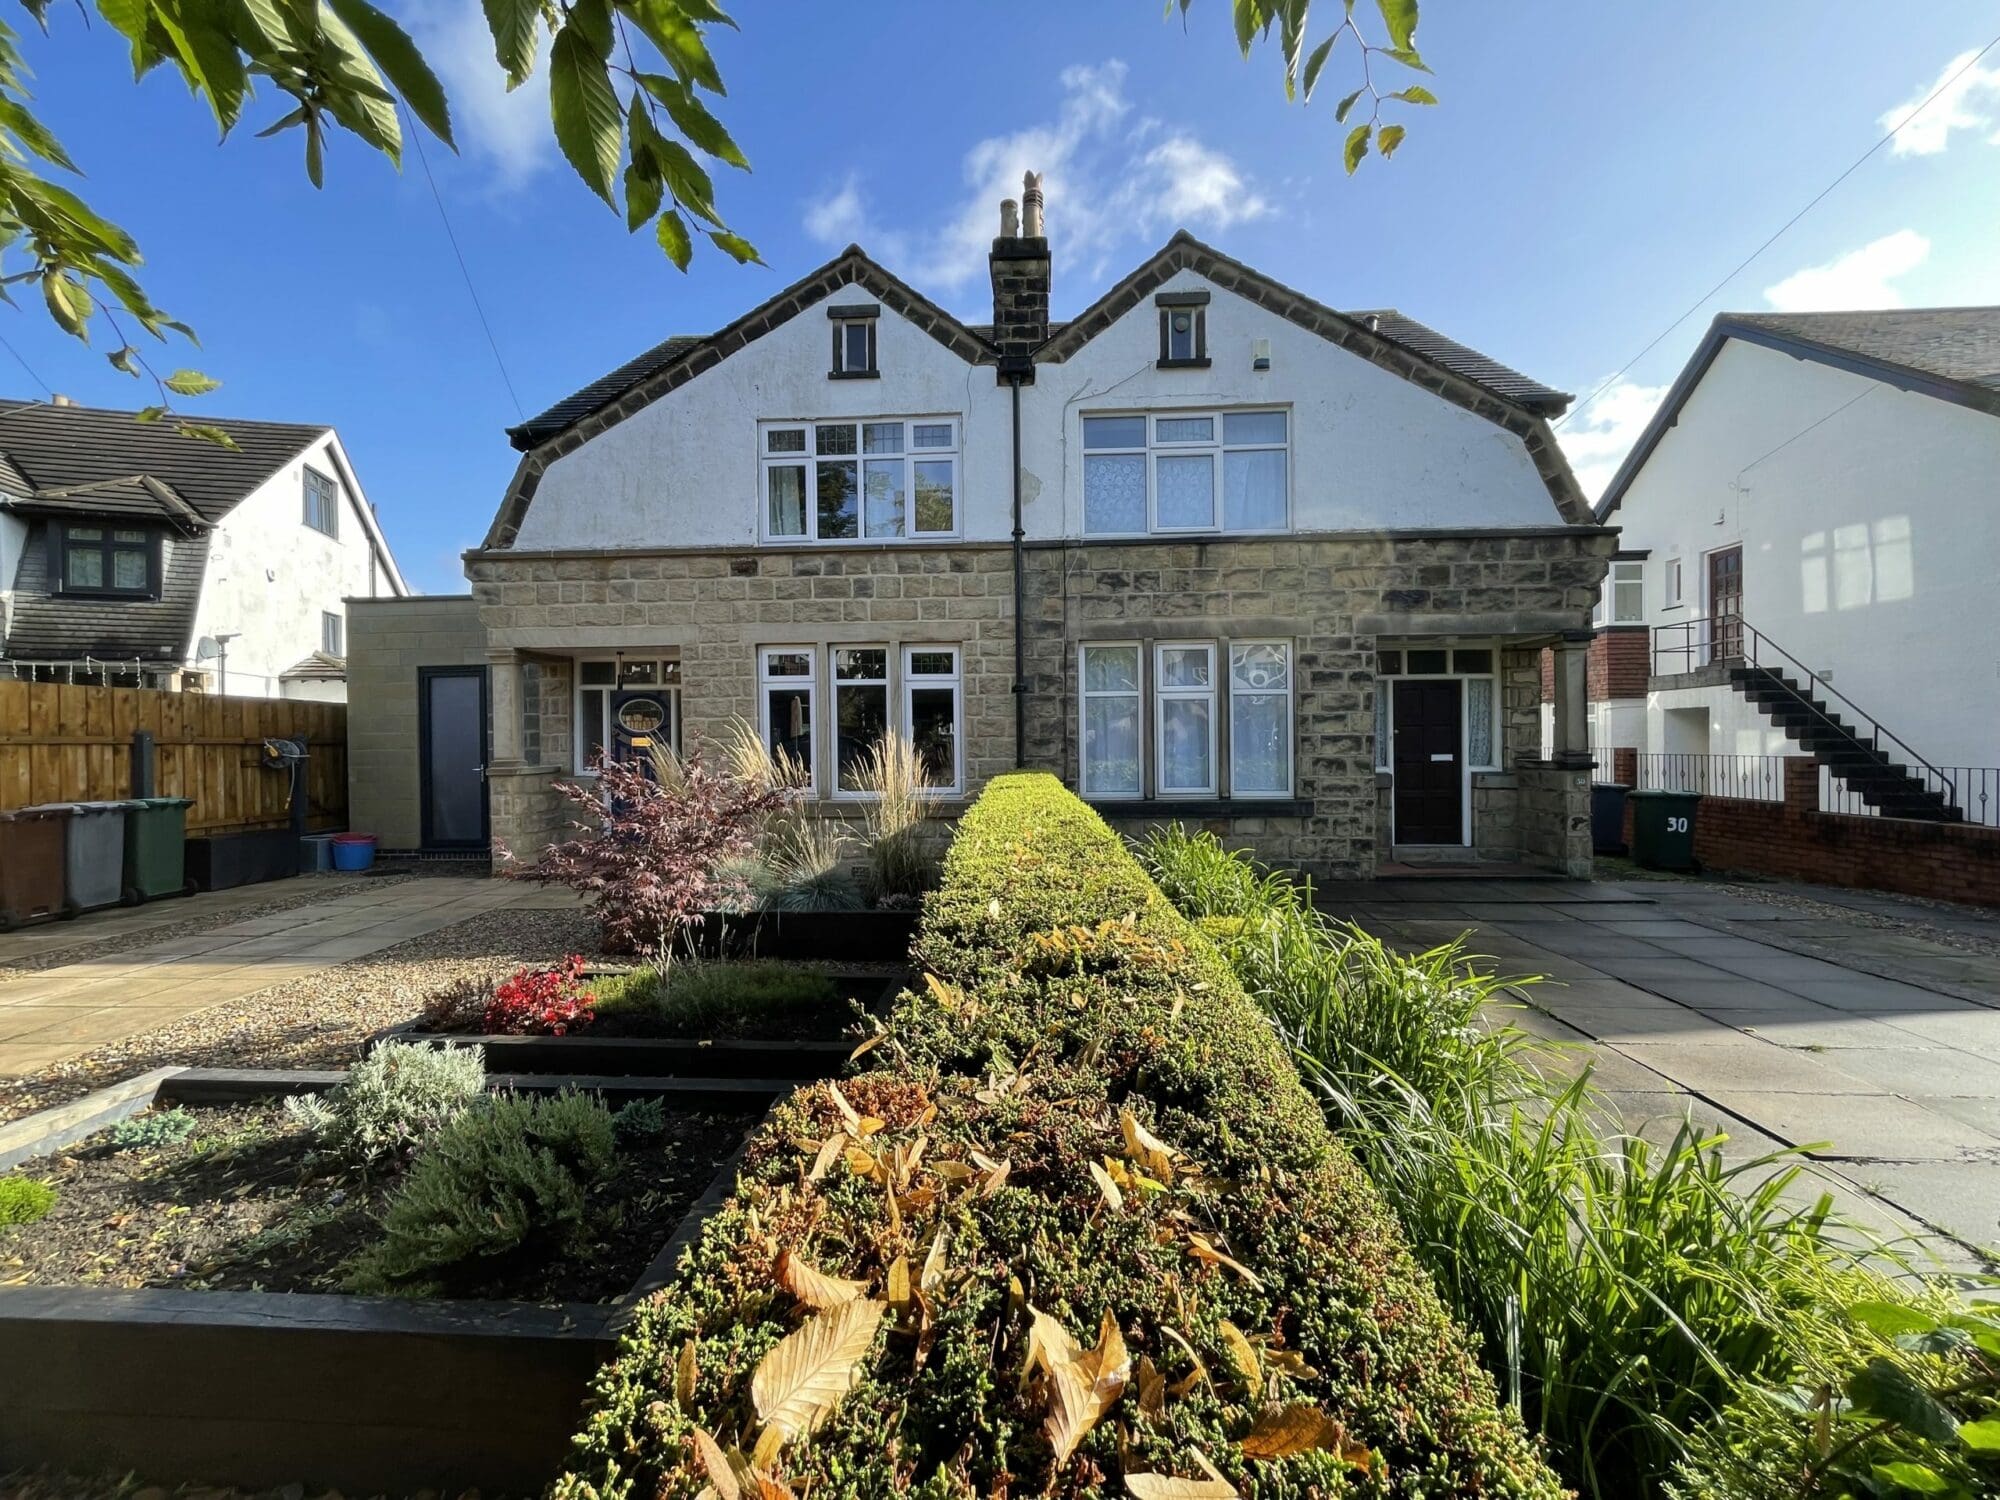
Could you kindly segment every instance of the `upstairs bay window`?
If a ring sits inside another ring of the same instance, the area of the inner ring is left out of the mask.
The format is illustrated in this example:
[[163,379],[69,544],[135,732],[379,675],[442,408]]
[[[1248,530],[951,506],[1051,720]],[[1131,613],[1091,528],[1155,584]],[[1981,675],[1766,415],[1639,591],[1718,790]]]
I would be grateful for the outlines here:
[[951,418],[766,425],[761,432],[763,536],[770,541],[874,541],[953,537],[958,531],[958,426]]
[[1289,422],[1285,411],[1170,412],[1083,417],[1084,532],[1088,535],[1141,535],[1162,533],[1283,531],[1289,524]]

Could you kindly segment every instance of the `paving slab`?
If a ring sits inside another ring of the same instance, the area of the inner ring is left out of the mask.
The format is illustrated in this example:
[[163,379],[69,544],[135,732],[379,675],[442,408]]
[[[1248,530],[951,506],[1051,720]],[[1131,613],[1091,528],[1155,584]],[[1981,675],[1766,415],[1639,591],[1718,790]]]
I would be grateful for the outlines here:
[[1822,1004],[1852,1012],[1879,1014],[1975,1014],[1984,1009],[1969,1001],[1887,979],[1852,975],[1838,979],[1815,979],[1792,983],[1778,982],[1781,987],[1791,989]]
[[1938,1162],[1880,1163],[1868,1169],[1871,1189],[1881,1197],[1905,1209],[1927,1223],[1967,1244],[2000,1250],[2000,1167],[1985,1163]]
[[1638,981],[1641,988],[1680,1003],[1710,1011],[1795,1011],[1815,1003],[1790,991],[1739,977],[1719,975],[1715,977],[1663,977]]
[[1826,1059],[1839,1069],[1888,1089],[1892,1093],[1914,1098],[1946,1097],[2000,1099],[2000,1061],[1951,1048],[1882,1048],[1844,1049],[1826,1054]]
[[1707,1046],[1684,1040],[1617,1044],[1617,1050],[1707,1098],[1721,1100],[1725,1092],[1754,1090],[1761,1094],[1793,1093],[1879,1095],[1888,1091],[1844,1072],[1821,1059],[1751,1038],[1729,1028],[1717,1028],[1724,1034]]
[[[1718,1104],[1793,1145],[1814,1147],[1813,1156],[1838,1160],[1897,1161],[1961,1161],[1981,1150],[2000,1153],[2000,1140],[1909,1100],[1878,1093],[1778,1091],[1766,1087],[1752,1090],[1710,1089],[1706,1094]],[[2000,1175],[2000,1156],[1983,1164],[1988,1172]]]

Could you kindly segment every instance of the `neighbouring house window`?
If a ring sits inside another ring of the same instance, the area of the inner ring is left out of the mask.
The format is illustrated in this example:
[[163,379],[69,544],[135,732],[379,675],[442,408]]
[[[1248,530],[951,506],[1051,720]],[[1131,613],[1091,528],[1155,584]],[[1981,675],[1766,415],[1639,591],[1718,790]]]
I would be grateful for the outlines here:
[[342,615],[334,612],[322,612],[322,644],[321,649],[324,654],[336,657],[344,657],[344,621]]
[[765,743],[775,759],[788,760],[801,768],[806,787],[814,785],[813,739],[816,701],[816,649],[811,647],[760,648],[758,655],[760,714]]
[[1393,770],[1394,681],[1404,677],[1455,677],[1461,680],[1465,763],[1468,770],[1495,770],[1500,768],[1501,739],[1499,719],[1498,668],[1499,652],[1493,647],[1415,648],[1385,649],[1378,652],[1375,709],[1375,762],[1377,771]]
[[1292,790],[1291,648],[1285,642],[1232,642],[1230,646],[1230,702],[1229,741],[1230,791],[1233,796],[1289,796]]
[[832,334],[832,356],[831,373],[833,377],[866,377],[877,375],[877,327],[879,310],[871,305],[830,307]]
[[1684,601],[1683,590],[1683,560],[1677,556],[1666,560],[1665,573],[1664,603],[1668,607],[1680,606]]
[[836,792],[860,791],[870,757],[875,754],[887,731],[889,722],[888,649],[884,647],[840,647],[831,649],[835,732]]
[[334,480],[309,467],[304,470],[304,524],[330,537],[338,537],[338,489]]
[[1613,560],[1593,614],[1593,624],[1602,625],[1606,623],[1606,599],[1610,602],[1609,624],[1630,624],[1643,623],[1643,581],[1644,563],[1640,560]]
[[935,790],[953,793],[962,791],[960,653],[956,647],[913,646],[904,648],[902,660],[905,721],[909,738],[924,769],[926,783]]
[[764,533],[766,540],[871,541],[951,536],[957,532],[958,423],[948,418],[768,425],[762,431]]
[[1155,705],[1159,795],[1213,796],[1217,793],[1216,764],[1217,717],[1216,712],[1215,648],[1209,644],[1167,643],[1155,647]]
[[591,772],[606,753],[612,752],[618,706],[624,694],[637,693],[657,700],[666,711],[668,721],[656,731],[670,747],[678,750],[681,742],[681,661],[649,655],[578,659],[575,669],[576,698],[574,748],[575,769],[579,772]]
[[1082,721],[1081,783],[1084,796],[1139,797],[1142,793],[1141,647],[1136,643],[1084,645],[1080,650]]
[[101,526],[64,524],[61,529],[61,591],[67,593],[93,593],[144,596],[156,591],[153,535],[146,530]]
[[1084,532],[1094,535],[1136,535],[1150,532],[1269,531],[1285,529],[1289,518],[1288,413],[1270,411],[1194,412],[1084,416]]

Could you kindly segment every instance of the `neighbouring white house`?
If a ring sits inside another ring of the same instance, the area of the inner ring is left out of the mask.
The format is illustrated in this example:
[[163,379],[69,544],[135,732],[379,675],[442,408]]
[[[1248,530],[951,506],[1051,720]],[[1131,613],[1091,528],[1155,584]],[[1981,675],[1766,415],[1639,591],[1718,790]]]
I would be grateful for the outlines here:
[[1994,586],[2000,534],[2000,306],[1803,314],[1722,314],[1597,505],[1598,520],[1621,528],[1619,548],[1601,593],[1592,663],[1592,741],[1602,765],[1620,748],[1657,756],[1765,756],[1809,750],[1867,811],[1994,821],[1995,767],[2000,765],[2000,593]]
[[203,418],[229,435],[235,448],[179,433],[170,422],[141,423],[134,412],[82,407],[62,399],[0,404],[0,676],[334,701],[346,701],[346,599],[404,596],[409,591],[337,434],[327,426]]

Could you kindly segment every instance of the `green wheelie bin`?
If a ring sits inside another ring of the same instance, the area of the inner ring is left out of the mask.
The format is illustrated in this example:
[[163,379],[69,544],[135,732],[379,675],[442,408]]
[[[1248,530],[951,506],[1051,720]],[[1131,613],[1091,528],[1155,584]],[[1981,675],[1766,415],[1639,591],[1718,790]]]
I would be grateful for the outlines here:
[[174,797],[139,798],[127,804],[128,814],[124,858],[125,899],[129,902],[141,902],[184,893],[186,886],[186,811],[193,799]]
[[1686,871],[1695,869],[1694,834],[1699,794],[1661,790],[1635,790],[1628,795],[1632,810],[1632,858],[1642,867],[1655,870]]

